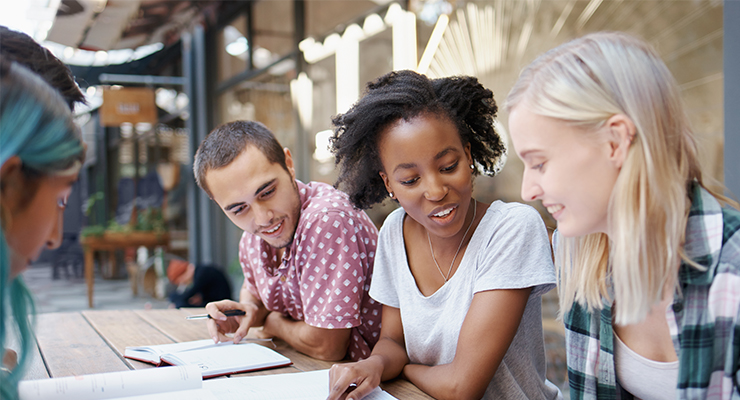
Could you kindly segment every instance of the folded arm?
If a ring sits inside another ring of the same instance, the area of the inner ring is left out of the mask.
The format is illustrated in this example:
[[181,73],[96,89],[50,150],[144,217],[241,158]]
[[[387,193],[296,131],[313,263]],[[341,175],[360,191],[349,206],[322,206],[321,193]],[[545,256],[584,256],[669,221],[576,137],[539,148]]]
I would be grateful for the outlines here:
[[526,289],[485,291],[475,294],[462,326],[454,358],[451,363],[434,366],[411,364],[405,366],[403,372],[407,379],[425,392],[438,399],[477,399],[482,397],[490,381],[497,370],[516,333],[527,303],[531,288]]
[[343,359],[347,352],[350,340],[351,329],[331,329],[314,327],[302,321],[295,320],[278,312],[270,312],[266,319],[261,333],[257,333],[262,337],[276,337],[281,339],[297,350],[314,358],[329,361],[337,361]]

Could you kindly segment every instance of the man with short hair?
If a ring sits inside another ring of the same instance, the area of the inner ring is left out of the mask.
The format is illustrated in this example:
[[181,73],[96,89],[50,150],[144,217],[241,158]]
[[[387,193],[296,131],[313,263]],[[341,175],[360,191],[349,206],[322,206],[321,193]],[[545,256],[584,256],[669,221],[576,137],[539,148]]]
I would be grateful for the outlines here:
[[[219,126],[210,133],[200,146],[195,156],[194,171],[197,183],[219,206],[231,221],[244,231],[239,247],[239,256],[245,278],[238,302],[227,300],[210,303],[205,307],[212,318],[208,322],[209,333],[215,342],[229,340],[225,333],[234,333],[233,342],[241,341],[250,327],[262,326],[260,336],[280,338],[302,353],[323,360],[360,359],[368,357],[380,333],[381,306],[368,296],[377,239],[377,229],[365,213],[352,207],[346,195],[327,184],[316,182],[305,184],[296,180],[291,152],[286,148],[282,148],[272,133],[261,123],[249,121],[236,121]],[[244,316],[226,317],[222,311],[237,309],[247,312]]]

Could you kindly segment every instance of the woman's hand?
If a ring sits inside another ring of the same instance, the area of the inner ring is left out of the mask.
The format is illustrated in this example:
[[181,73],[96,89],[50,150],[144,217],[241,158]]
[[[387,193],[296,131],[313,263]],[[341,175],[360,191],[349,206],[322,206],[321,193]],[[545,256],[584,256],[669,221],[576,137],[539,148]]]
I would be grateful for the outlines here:
[[380,384],[383,371],[383,364],[377,356],[372,356],[367,359],[354,363],[340,364],[336,364],[332,366],[329,372],[330,381],[329,386],[330,390],[327,400],[338,400],[342,399],[353,400],[357,400],[361,399],[368,394]]
[[4,354],[2,360],[2,367],[3,367],[9,370],[14,370],[17,365],[17,354],[14,350],[10,349],[5,349]]
[[403,371],[404,367],[409,361],[404,345],[403,328],[399,309],[384,305],[382,313],[382,324],[380,338],[373,349],[371,356],[364,360],[355,363],[337,364],[333,365],[329,373],[329,395],[327,400],[358,400],[367,395],[379,385],[381,381],[395,378]]

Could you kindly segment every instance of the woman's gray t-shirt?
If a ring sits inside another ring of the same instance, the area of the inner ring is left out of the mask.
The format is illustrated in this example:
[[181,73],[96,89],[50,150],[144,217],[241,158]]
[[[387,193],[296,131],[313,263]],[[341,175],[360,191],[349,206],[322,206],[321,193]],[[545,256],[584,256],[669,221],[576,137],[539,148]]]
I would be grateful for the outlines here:
[[546,228],[537,211],[525,204],[496,201],[490,206],[474,232],[456,272],[441,288],[428,297],[420,293],[409,267],[403,235],[404,210],[400,208],[391,213],[385,221],[380,231],[370,292],[371,297],[382,304],[400,309],[406,348],[411,363],[429,365],[447,364],[453,361],[461,328],[475,293],[488,290],[532,288],[519,328],[510,346],[486,391],[484,398],[498,398],[554,399],[560,396],[560,391],[545,379],[546,365],[541,317],[541,296],[555,286],[555,275]]

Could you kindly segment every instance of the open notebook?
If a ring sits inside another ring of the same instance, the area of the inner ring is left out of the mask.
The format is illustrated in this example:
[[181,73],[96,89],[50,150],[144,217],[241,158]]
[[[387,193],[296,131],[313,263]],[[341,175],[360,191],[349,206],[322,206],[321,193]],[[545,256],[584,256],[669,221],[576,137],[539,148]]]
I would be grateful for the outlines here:
[[127,347],[124,352],[124,357],[159,365],[167,364],[176,366],[197,365],[204,379],[217,376],[291,365],[291,360],[275,351],[261,345],[253,343],[246,343],[234,344],[230,342],[215,344],[209,339],[196,341],[161,345]]

